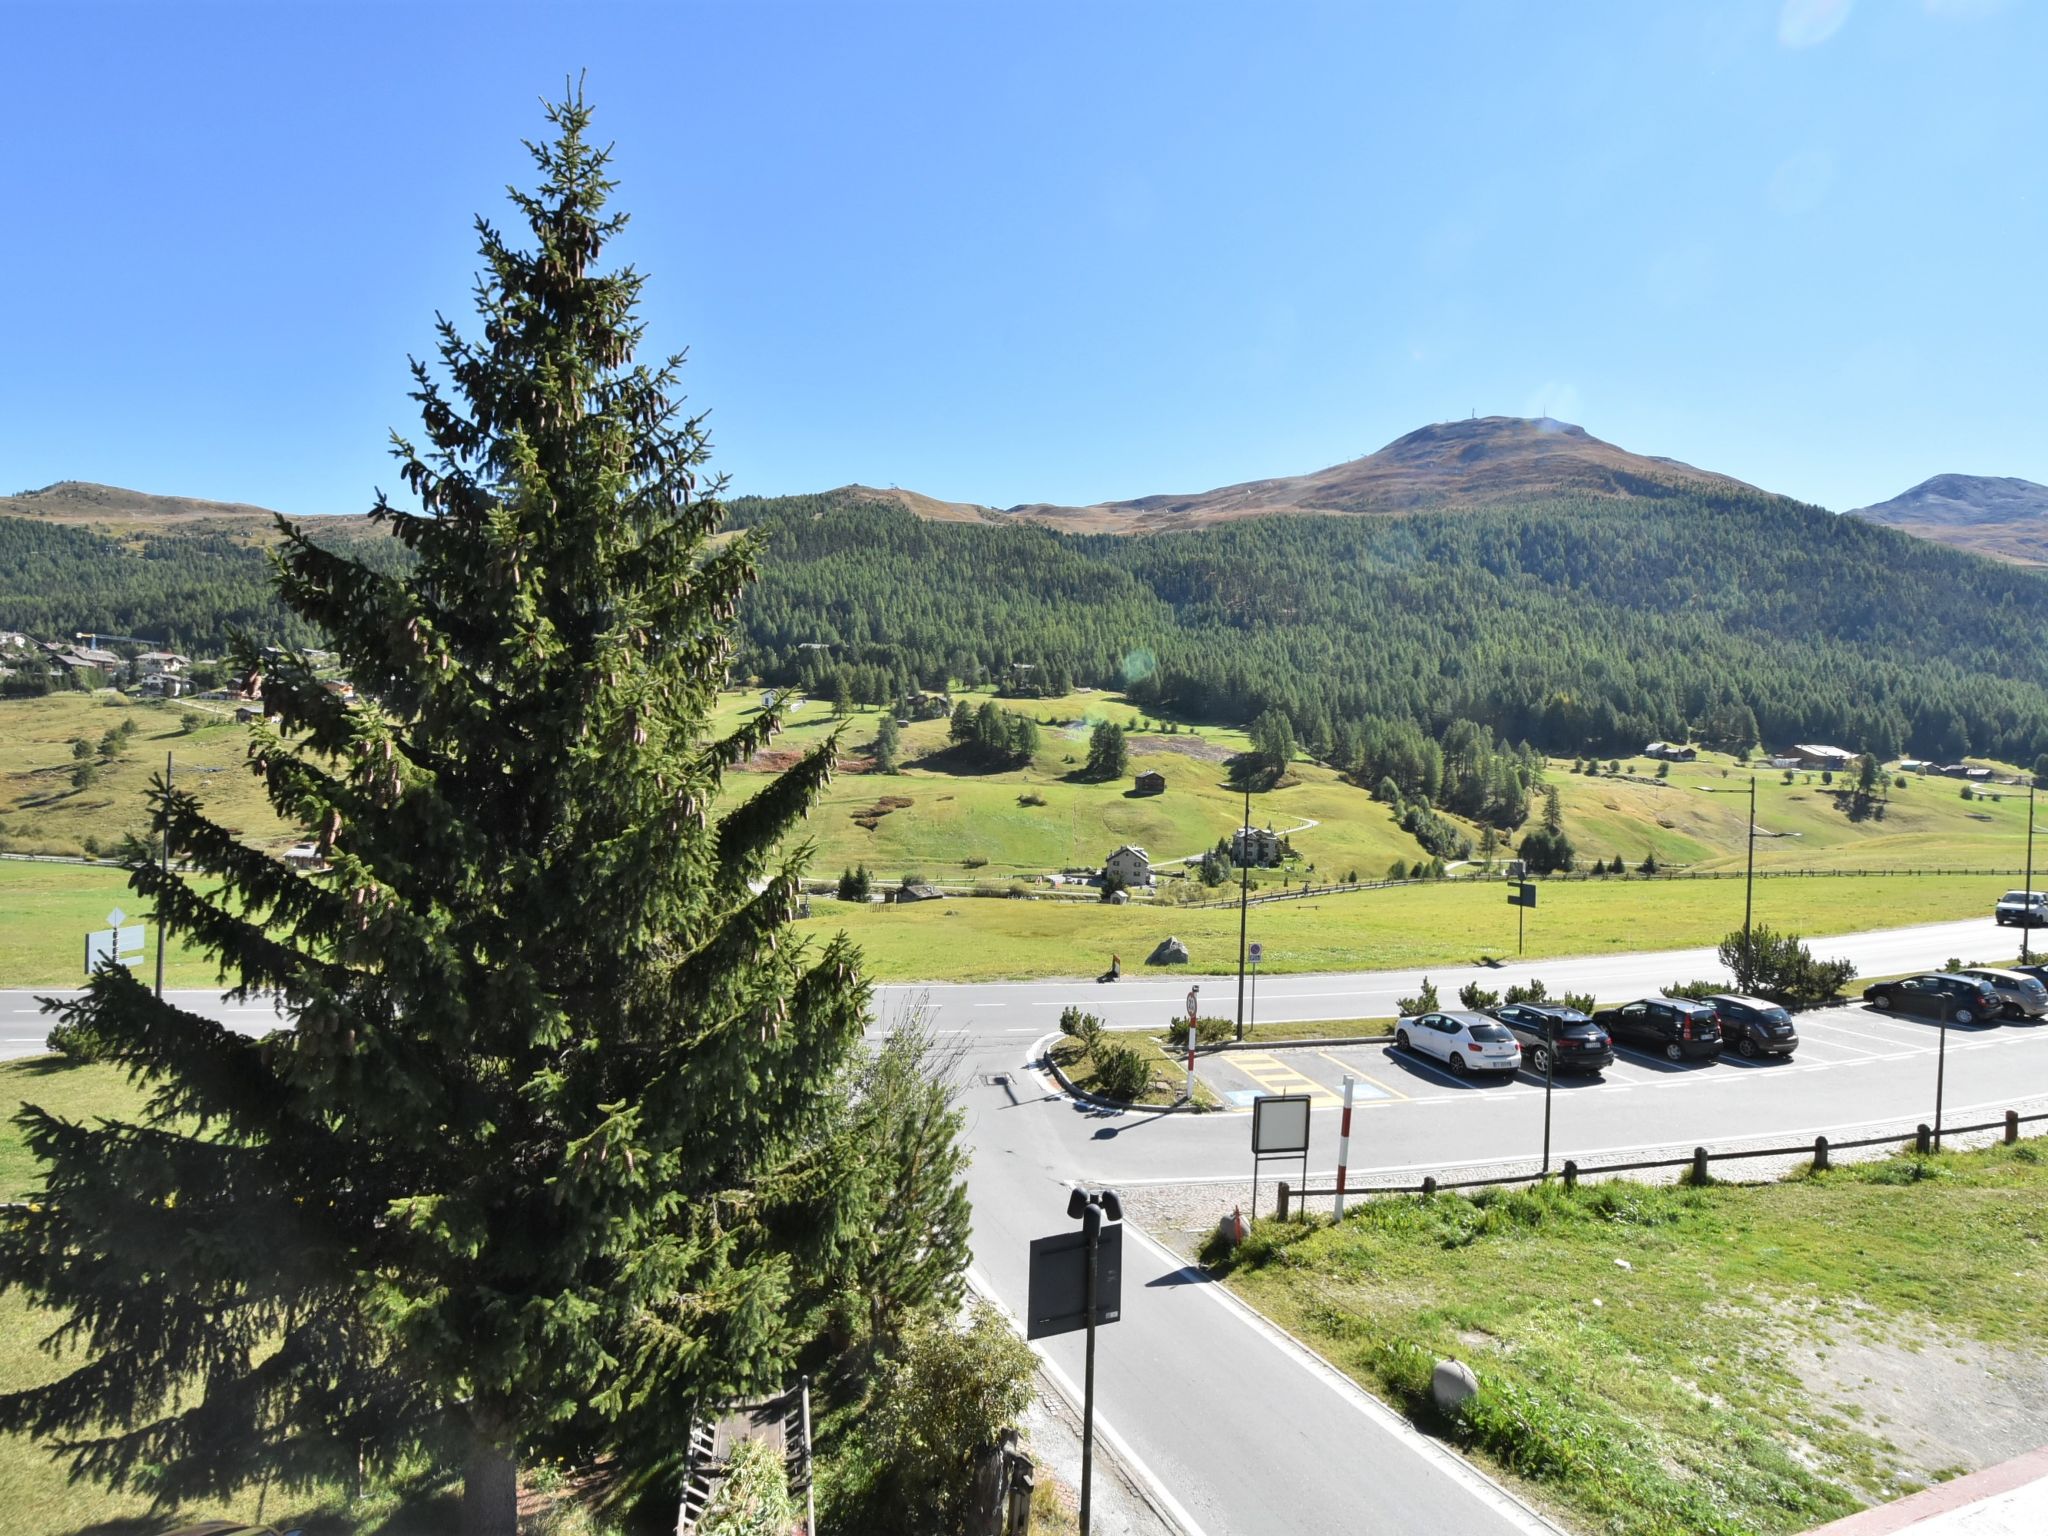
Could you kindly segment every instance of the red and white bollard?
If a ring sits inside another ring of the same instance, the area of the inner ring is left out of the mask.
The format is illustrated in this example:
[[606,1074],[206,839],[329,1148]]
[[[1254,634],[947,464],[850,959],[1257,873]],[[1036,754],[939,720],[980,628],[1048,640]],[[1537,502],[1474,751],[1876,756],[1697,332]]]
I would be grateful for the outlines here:
[[1347,1073],[1343,1080],[1343,1106],[1341,1115],[1334,1209],[1334,1218],[1341,1219],[1344,1213],[1348,1170],[1348,1153],[1355,1082]]

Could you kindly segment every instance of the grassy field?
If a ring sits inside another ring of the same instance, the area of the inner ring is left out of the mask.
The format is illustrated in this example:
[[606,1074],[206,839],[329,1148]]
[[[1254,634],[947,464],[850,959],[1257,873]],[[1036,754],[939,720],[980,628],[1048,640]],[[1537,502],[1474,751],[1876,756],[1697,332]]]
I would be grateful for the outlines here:
[[[1372,1199],[1354,1207],[1341,1225],[1261,1223],[1229,1272],[1235,1290],[1357,1379],[1564,1513],[1575,1528],[1624,1536],[1795,1532],[2005,1453],[1976,1443],[1941,1398],[1981,1370],[2040,1373],[2039,1343],[2048,1318],[2048,1174],[2039,1143],[1986,1152],[1865,1164],[1763,1186],[1649,1187],[1623,1183],[1458,1197]],[[1482,1385],[1465,1419],[1447,1423],[1429,1400],[1432,1362],[1449,1356],[1469,1363]]]
[[[962,897],[900,906],[816,902],[800,930],[821,936],[843,929],[862,946],[869,975],[882,980],[967,980],[1094,975],[1117,953],[1129,974],[1152,974],[1142,963],[1161,939],[1173,934],[1189,945],[1193,974],[1235,973],[1239,918],[1235,908],[1181,909]],[[1473,963],[1516,955],[1516,918],[1500,884],[1452,881],[1271,903],[1251,908],[1248,937],[1263,944],[1265,974]],[[1527,922],[1527,955],[1531,958],[1713,945],[1742,923],[1743,881],[1629,880],[1544,883]],[[1972,877],[1825,877],[1757,881],[1756,921],[1812,936],[1988,914],[2004,884]]]
[[[1237,911],[965,897],[900,906],[858,905],[819,899],[798,931],[820,939],[843,929],[863,947],[869,976],[886,982],[1093,976],[1118,953],[1130,975],[1152,974],[1143,959],[1168,934],[1189,944],[1192,974],[1235,973],[1238,933]],[[1500,885],[1453,881],[1271,903],[1250,909],[1250,938],[1265,944],[1264,974],[1472,963],[1515,955],[1515,922]],[[1545,883],[1526,925],[1529,958],[1712,945],[1741,923],[1740,880],[1628,880]],[[103,925],[110,905],[141,911],[118,868],[0,862],[0,986],[80,986],[83,933]],[[1759,880],[1756,920],[1812,936],[1986,914],[2003,885],[1977,877],[1841,877]],[[215,973],[210,963],[182,948],[174,934],[166,981],[175,986],[209,986]]]
[[[126,872],[118,868],[0,860],[0,974],[0,985],[74,987],[84,985],[83,952],[85,933],[104,928],[110,909],[118,906],[133,922],[141,921],[146,904],[128,889]],[[166,965],[166,984],[184,987],[211,985],[216,974],[214,965],[186,948],[174,933]],[[156,933],[153,925],[146,934],[147,950],[137,973],[154,978]]]
[[[176,782],[197,792],[214,816],[249,841],[266,846],[297,841],[299,837],[276,817],[244,760],[249,733],[222,704],[128,700],[117,694],[65,692],[40,698],[0,700],[0,851],[78,855],[88,851],[87,841],[112,853],[126,834],[147,832],[146,794],[151,778],[164,772],[166,752],[174,754]],[[73,787],[74,743],[81,741],[89,748],[96,778],[87,788]],[[105,733],[128,722],[135,726],[110,759],[98,750]],[[181,721],[192,713],[208,722],[187,733]]]

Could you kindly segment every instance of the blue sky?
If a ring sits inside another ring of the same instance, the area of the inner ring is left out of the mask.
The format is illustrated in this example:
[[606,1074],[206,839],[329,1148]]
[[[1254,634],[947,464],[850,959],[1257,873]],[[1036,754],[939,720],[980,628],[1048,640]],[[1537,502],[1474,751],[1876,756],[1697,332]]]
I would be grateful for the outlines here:
[[1938,471],[2048,477],[2048,313],[2044,313],[2047,8],[1985,0],[1393,5],[907,4],[598,5],[0,4],[9,214],[0,247],[0,492],[73,477],[311,512],[360,510],[392,476],[385,435],[413,428],[404,358],[427,349],[434,310],[467,318],[475,212],[501,219],[544,93],[584,70],[635,222],[617,249],[648,272],[649,346],[691,349],[686,379],[736,491],[799,492],[859,480],[992,504],[1109,499],[1316,469],[1450,416],[1552,413],[1633,450],[1671,455],[1838,509],[1887,497]]

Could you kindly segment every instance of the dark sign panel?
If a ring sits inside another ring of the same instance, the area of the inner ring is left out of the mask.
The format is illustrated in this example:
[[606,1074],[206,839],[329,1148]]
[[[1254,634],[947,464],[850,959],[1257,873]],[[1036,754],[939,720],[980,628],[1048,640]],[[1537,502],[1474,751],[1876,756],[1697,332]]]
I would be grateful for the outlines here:
[[[1036,1339],[1082,1329],[1086,1326],[1086,1260],[1085,1233],[1077,1230],[1031,1241],[1027,1309],[1027,1338]],[[1095,1321],[1098,1326],[1116,1322],[1120,1318],[1121,1286],[1121,1224],[1109,1223],[1102,1227],[1098,1236]]]
[[1531,908],[1537,906],[1537,888],[1534,884],[1522,883],[1511,888],[1508,895],[1508,904]]

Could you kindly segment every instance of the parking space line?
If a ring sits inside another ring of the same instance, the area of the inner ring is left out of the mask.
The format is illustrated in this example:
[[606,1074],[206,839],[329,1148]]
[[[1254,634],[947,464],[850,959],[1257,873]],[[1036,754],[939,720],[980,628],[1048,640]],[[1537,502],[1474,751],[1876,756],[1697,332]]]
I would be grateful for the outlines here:
[[1357,1069],[1354,1065],[1344,1062],[1327,1051],[1321,1050],[1315,1052],[1338,1066],[1347,1074],[1374,1088],[1384,1097],[1373,1102],[1406,1101],[1409,1095]]

